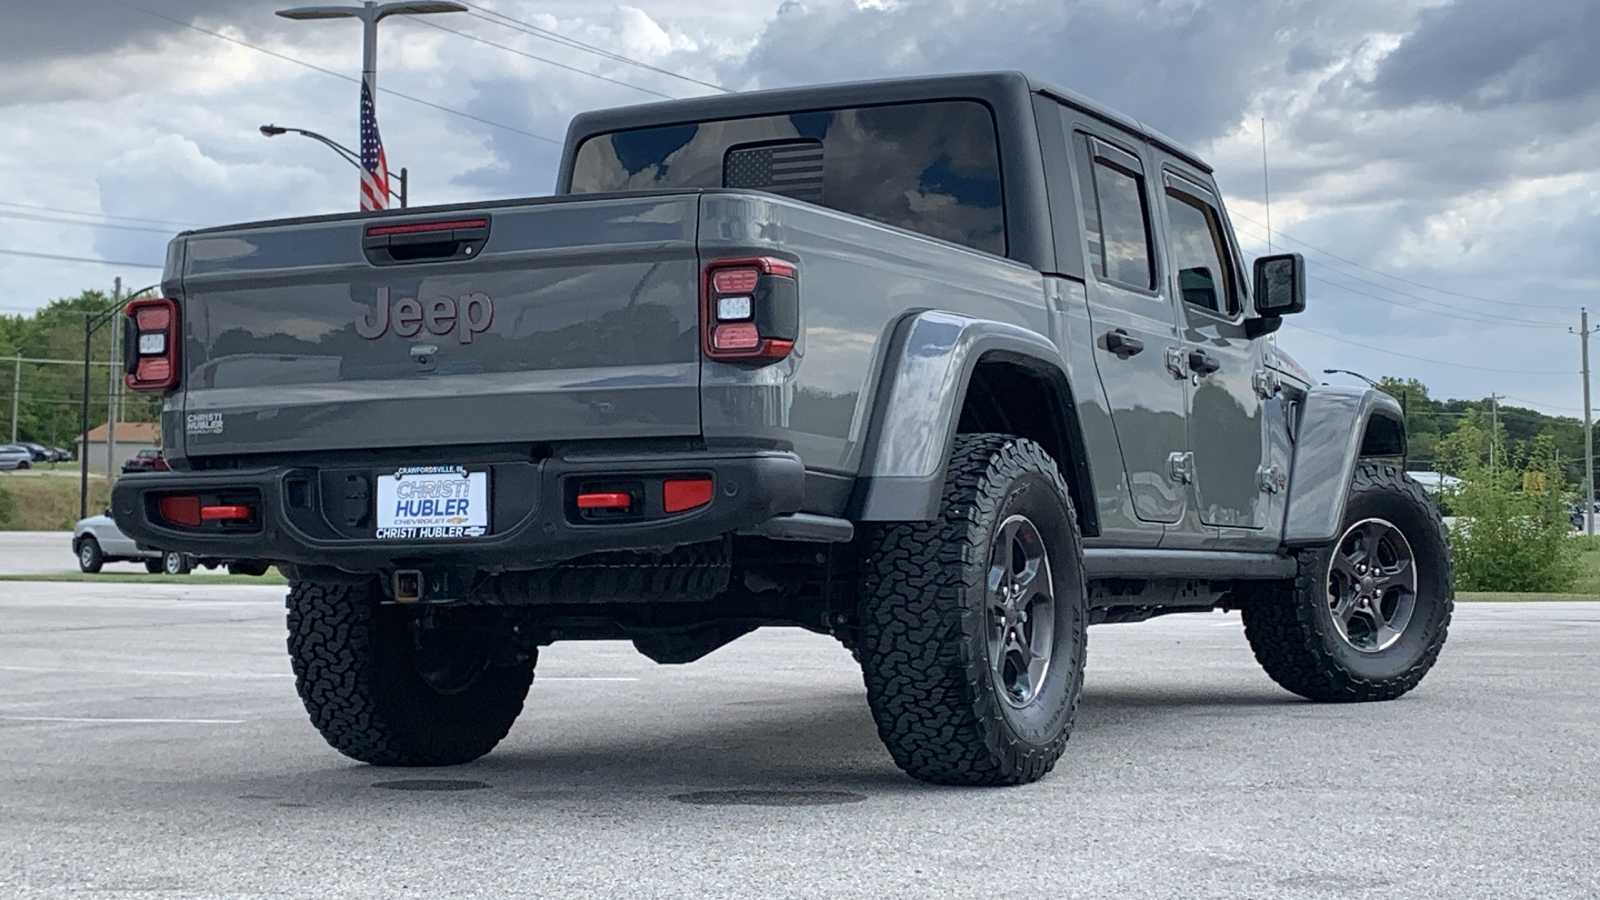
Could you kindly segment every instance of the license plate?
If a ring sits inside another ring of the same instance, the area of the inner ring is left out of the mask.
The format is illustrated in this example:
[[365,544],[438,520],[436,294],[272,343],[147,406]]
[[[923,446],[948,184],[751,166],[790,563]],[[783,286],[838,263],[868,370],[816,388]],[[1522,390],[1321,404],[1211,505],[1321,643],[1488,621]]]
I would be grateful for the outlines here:
[[427,466],[402,468],[393,473],[378,476],[376,510],[376,538],[398,540],[476,538],[488,534],[488,471],[468,471],[462,466]]

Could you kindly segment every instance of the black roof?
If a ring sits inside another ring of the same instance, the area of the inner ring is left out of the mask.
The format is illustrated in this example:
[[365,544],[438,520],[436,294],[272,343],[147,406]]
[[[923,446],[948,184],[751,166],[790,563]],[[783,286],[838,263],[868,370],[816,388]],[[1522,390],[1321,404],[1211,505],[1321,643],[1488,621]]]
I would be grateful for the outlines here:
[[[600,110],[580,114],[572,120],[567,137],[570,148],[576,139],[616,130],[715,119],[778,114],[853,105],[901,102],[960,96],[988,99],[1007,94],[1036,93],[1048,96],[1157,144],[1210,173],[1211,167],[1181,144],[1129,116],[1068,89],[1015,71],[944,75],[838,83],[707,96]],[[560,182],[565,188],[567,171]]]

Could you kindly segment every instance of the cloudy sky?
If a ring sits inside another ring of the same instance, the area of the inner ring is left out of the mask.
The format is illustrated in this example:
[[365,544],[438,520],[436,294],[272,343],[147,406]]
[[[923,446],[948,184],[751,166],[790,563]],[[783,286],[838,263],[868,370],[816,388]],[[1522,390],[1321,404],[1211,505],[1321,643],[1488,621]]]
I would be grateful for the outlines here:
[[[1106,102],[1185,142],[1214,163],[1247,256],[1266,252],[1261,120],[1265,119],[1274,248],[1302,251],[1310,263],[1311,309],[1283,329],[1279,343],[1309,368],[1337,367],[1424,380],[1438,397],[1510,396],[1509,402],[1567,415],[1580,414],[1578,307],[1600,305],[1600,3],[1587,0],[775,0],[638,0],[625,6],[591,0],[475,0],[471,13],[387,20],[381,28],[379,115],[391,167],[409,167],[414,204],[548,194],[566,124],[575,111],[672,97],[874,77],[995,69],[1024,69]],[[286,0],[7,0],[0,48],[0,312],[23,312],[85,288],[156,281],[164,242],[182,227],[353,209],[357,199],[356,172],[325,148],[295,135],[266,139],[256,129],[267,122],[315,130],[354,146],[360,37],[354,21],[292,22],[272,15]]]

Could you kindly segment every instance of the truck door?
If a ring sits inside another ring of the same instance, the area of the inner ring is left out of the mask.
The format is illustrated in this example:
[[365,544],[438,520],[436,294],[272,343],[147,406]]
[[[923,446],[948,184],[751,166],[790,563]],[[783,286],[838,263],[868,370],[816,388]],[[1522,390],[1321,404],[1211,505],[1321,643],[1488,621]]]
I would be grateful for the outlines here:
[[1087,127],[1072,134],[1074,162],[1079,184],[1086,249],[1086,280],[1097,370],[1111,408],[1112,420],[1127,476],[1134,515],[1147,523],[1176,523],[1182,519],[1186,505],[1186,465],[1185,382],[1188,372],[1181,367],[1174,301],[1160,273],[1162,266],[1155,251],[1151,192],[1145,166],[1134,145],[1117,143],[1106,133],[1092,133]]
[[1182,300],[1182,361],[1188,376],[1188,432],[1193,461],[1193,483],[1200,520],[1210,526],[1259,529],[1266,524],[1266,500],[1262,487],[1263,433],[1262,398],[1257,392],[1258,348],[1246,333],[1243,274],[1227,233],[1217,196],[1201,178],[1167,171],[1163,173],[1163,207],[1171,287]]

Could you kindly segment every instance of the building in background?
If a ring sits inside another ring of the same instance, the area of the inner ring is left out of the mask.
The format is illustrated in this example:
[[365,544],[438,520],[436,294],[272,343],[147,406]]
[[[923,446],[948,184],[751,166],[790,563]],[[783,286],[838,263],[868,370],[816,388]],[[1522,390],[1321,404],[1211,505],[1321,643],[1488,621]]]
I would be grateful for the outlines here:
[[109,428],[104,424],[91,429],[84,439],[80,439],[78,449],[78,459],[87,459],[90,471],[109,471],[119,473],[125,460],[138,454],[139,450],[160,449],[159,427],[153,423],[140,423],[120,422],[116,424],[115,443],[115,459],[107,460]]

